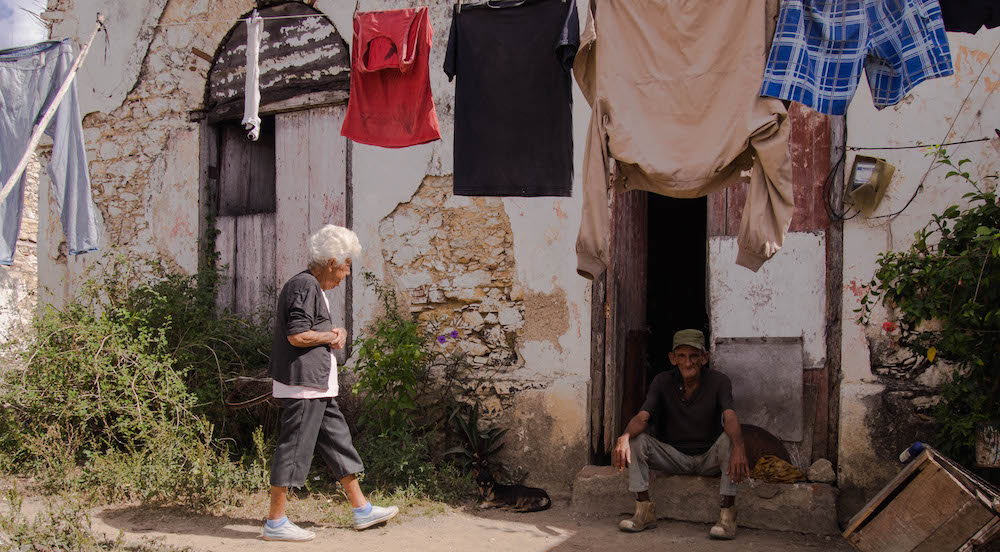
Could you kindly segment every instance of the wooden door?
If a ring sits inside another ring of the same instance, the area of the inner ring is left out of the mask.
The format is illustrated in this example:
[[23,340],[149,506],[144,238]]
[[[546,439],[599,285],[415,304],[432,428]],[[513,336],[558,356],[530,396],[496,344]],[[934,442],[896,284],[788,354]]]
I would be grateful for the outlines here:
[[600,427],[595,423],[591,429],[603,435],[603,452],[610,451],[617,437],[621,435],[629,419],[634,416],[641,405],[645,389],[646,313],[647,259],[647,191],[631,191],[611,195],[611,262],[603,281],[604,297],[604,369],[601,381],[592,381],[592,385],[604,387],[598,408],[603,411]]
[[[288,279],[307,268],[307,237],[327,223],[349,226],[348,161],[348,142],[340,135],[346,104],[306,109],[265,117],[260,140],[251,142],[237,123],[222,123],[216,130],[219,136],[219,188],[216,247],[220,266],[225,267],[227,279],[219,290],[218,304],[235,312],[251,313],[261,308],[273,308],[276,294]],[[350,328],[350,278],[328,293],[334,326]]]
[[[346,104],[276,114],[276,164],[277,182],[275,231],[272,239],[275,245],[277,280],[282,284],[296,274],[307,268],[307,237],[326,224],[349,226],[348,159],[348,140],[339,134],[346,111]],[[351,331],[350,314],[351,277],[345,282],[327,293],[334,325]]]
[[275,252],[272,239],[266,237],[274,235],[275,221],[275,139],[273,118],[263,118],[259,141],[251,141],[246,136],[246,131],[236,122],[223,123],[217,128],[219,161],[218,190],[216,250],[219,256],[217,265],[223,269],[225,278],[220,287],[217,302],[220,307],[237,313],[253,314],[266,304],[268,298],[274,297],[275,280]]

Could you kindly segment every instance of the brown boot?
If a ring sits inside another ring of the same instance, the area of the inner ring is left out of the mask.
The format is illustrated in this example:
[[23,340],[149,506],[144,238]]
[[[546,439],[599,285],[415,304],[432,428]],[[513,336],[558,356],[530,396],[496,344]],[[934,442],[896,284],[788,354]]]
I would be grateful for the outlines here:
[[628,532],[640,532],[648,528],[656,527],[655,502],[651,501],[636,501],[636,510],[632,519],[628,520],[622,520],[619,524],[620,530]]
[[717,539],[730,540],[735,538],[736,534],[736,507],[720,508],[720,517],[718,523],[710,529],[710,538]]

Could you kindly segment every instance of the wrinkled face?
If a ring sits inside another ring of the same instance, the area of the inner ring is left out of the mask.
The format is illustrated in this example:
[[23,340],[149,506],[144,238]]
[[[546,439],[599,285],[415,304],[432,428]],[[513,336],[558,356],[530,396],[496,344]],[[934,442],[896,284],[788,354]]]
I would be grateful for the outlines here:
[[332,274],[333,286],[335,287],[341,283],[341,281],[349,275],[351,271],[351,259],[347,258],[343,264],[338,264],[332,260],[330,261]]
[[347,258],[344,263],[340,264],[333,259],[329,260],[318,269],[311,269],[320,281],[322,289],[326,290],[334,288],[342,282],[351,272],[351,259]]
[[669,359],[672,364],[678,368],[682,377],[686,380],[699,377],[701,368],[707,363],[707,356],[704,351],[688,345],[680,345],[673,351],[669,353]]

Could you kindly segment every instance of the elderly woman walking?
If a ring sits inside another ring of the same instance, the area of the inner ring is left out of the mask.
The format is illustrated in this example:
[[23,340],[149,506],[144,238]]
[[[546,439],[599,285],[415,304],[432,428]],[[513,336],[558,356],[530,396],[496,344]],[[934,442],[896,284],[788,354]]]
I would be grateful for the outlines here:
[[278,298],[270,370],[273,381],[273,396],[281,400],[280,433],[273,460],[271,475],[270,509],[263,531],[264,540],[289,541],[307,541],[316,537],[313,532],[298,527],[284,516],[288,486],[300,487],[304,484],[317,444],[320,453],[343,486],[353,507],[353,524],[355,529],[362,530],[387,521],[398,513],[396,505],[387,508],[370,505],[360,488],[356,474],[363,472],[363,464],[353,445],[349,429],[335,399],[338,394],[337,362],[331,350],[344,348],[347,336],[346,329],[332,327],[329,303],[324,292],[337,286],[350,273],[352,260],[360,254],[361,246],[355,233],[344,227],[326,225],[308,239],[308,269],[292,277],[283,287]]

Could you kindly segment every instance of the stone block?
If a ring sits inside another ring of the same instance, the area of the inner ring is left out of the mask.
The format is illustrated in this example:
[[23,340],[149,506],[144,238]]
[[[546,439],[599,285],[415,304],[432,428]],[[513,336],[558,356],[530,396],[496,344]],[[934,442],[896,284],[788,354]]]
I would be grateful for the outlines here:
[[808,468],[807,475],[807,479],[812,482],[825,483],[832,483],[835,481],[836,477],[832,464],[829,460],[821,458],[815,462]]
[[476,311],[469,311],[462,314],[462,319],[468,326],[470,328],[478,330],[484,323],[484,319],[480,313]]
[[500,324],[504,326],[519,327],[523,325],[523,319],[518,308],[508,307],[500,310],[498,314]]
[[[829,485],[816,483],[775,484],[750,480],[741,485],[737,499],[739,526],[761,529],[788,531],[822,535],[840,535],[836,518],[837,489]],[[717,522],[719,508],[718,477],[664,475],[653,470],[651,474],[651,497],[656,503],[656,517],[704,523]],[[634,497],[627,489],[627,470],[620,472],[610,466],[585,466],[577,475],[574,483],[571,507],[579,513],[602,515],[632,514],[634,510]]]

